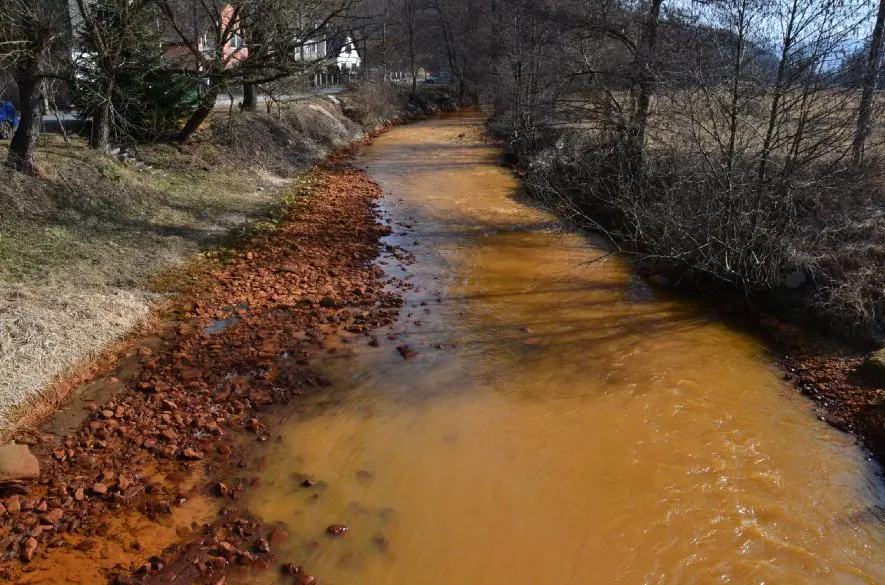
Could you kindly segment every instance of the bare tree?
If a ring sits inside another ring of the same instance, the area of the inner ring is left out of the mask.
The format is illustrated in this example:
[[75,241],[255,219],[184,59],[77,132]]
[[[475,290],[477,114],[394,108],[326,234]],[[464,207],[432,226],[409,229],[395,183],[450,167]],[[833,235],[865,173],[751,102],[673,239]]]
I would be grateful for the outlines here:
[[[255,22],[255,19],[251,17],[250,12],[253,6],[245,5],[243,13],[243,23],[241,27],[241,35],[244,43],[249,49],[249,54],[260,54],[260,47],[264,42],[260,23]],[[242,109],[245,111],[254,111],[257,107],[257,84],[248,78],[244,78],[242,85],[243,90]],[[247,54],[246,59],[250,56]]]
[[[439,32],[439,39],[445,52],[445,60],[448,67],[457,80],[460,98],[465,96],[468,80],[479,82],[488,71],[481,71],[488,65],[488,55],[480,48],[481,36],[488,31],[483,30],[483,22],[486,18],[480,5],[472,0],[430,0],[429,6],[433,11]],[[479,74],[472,77],[473,71],[467,71],[472,61]]]
[[137,38],[150,23],[145,12],[151,0],[75,0],[76,9],[75,32],[80,39],[79,67],[86,69],[91,82],[89,86],[92,124],[89,145],[96,149],[108,148],[114,114],[113,97],[118,75],[123,64],[126,50],[137,46]]
[[7,166],[27,174],[36,174],[35,154],[42,121],[42,105],[45,95],[45,79],[60,75],[61,54],[69,34],[66,7],[60,0],[5,0],[0,6],[0,52],[0,59],[10,65],[17,85],[21,107],[21,122],[13,137],[6,161]]
[[[315,67],[322,59],[304,61],[299,58],[300,48],[311,43],[322,42],[330,33],[334,22],[346,15],[352,0],[310,0],[306,2],[273,2],[269,0],[242,0],[231,2],[220,0],[156,0],[167,24],[180,44],[196,65],[194,75],[206,81],[205,90],[195,110],[175,138],[183,142],[189,140],[210,114],[223,87],[244,84],[258,85],[300,74]],[[244,40],[247,31],[253,39],[260,35],[260,41],[249,47]]]
[[641,34],[634,55],[634,80],[630,87],[631,107],[630,124],[626,142],[628,146],[627,152],[629,157],[633,158],[633,163],[641,167],[651,99],[655,88],[656,76],[655,72],[657,56],[658,32],[661,12],[662,0],[649,0],[647,10],[641,26]]
[[413,96],[417,90],[417,80],[419,65],[419,43],[424,39],[420,39],[423,10],[420,0],[394,0],[392,11],[395,19],[397,47],[411,79],[411,91]]
[[852,146],[853,158],[855,165],[859,165],[862,160],[866,142],[871,132],[873,98],[880,72],[881,56],[885,31],[885,0],[880,0],[870,42],[863,81],[862,94],[858,110],[857,126]]

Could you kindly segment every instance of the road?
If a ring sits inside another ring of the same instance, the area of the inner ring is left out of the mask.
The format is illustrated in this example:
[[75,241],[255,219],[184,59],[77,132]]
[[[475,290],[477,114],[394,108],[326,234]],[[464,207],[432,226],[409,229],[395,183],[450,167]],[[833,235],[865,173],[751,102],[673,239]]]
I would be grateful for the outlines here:
[[[320,87],[314,91],[290,94],[276,97],[276,101],[285,103],[315,96],[332,95],[338,94],[344,92],[347,88],[343,86]],[[219,96],[215,105],[215,109],[229,109],[231,106],[231,95],[224,94]],[[238,107],[242,101],[242,96],[233,96],[234,107]],[[259,103],[264,103],[265,95],[259,94],[257,99]]]
[[[47,133],[60,133],[61,123],[68,132],[77,132],[85,122],[79,118],[77,111],[73,111],[50,113],[43,116],[43,131]],[[343,86],[320,87],[315,91],[281,96],[276,99],[282,102],[288,102],[320,95],[335,95],[344,92],[347,88]],[[227,94],[219,96],[214,108],[226,110],[231,107],[231,97]],[[242,100],[241,96],[234,96],[234,107],[238,107]],[[265,95],[258,94],[259,103],[263,103]]]

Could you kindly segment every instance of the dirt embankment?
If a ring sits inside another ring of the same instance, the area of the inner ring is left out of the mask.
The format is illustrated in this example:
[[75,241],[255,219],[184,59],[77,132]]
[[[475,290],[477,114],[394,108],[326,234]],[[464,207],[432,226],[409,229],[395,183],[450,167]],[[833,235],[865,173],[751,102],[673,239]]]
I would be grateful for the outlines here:
[[[105,399],[88,404],[87,418],[62,437],[39,435],[32,448],[42,464],[39,482],[9,483],[0,487],[0,546],[5,553],[1,574],[16,583],[89,582],[195,582],[216,583],[230,569],[261,570],[276,562],[272,544],[288,537],[285,526],[263,526],[238,508],[238,501],[262,461],[254,449],[273,438],[276,421],[297,412],[297,399],[329,382],[311,367],[311,358],[333,337],[336,343],[372,344],[371,332],[392,322],[402,301],[379,280],[383,273],[372,265],[381,239],[390,229],[379,223],[375,203],[381,190],[358,170],[334,160],[305,177],[300,189],[289,197],[289,207],[278,229],[252,237],[231,256],[205,262],[188,274],[194,281],[193,289],[170,305],[170,322],[156,331],[151,343],[133,348],[131,362],[96,383],[117,386]],[[285,569],[308,582],[306,575],[293,565]],[[180,542],[164,553],[163,547]]]
[[[384,121],[453,105],[447,93],[427,87],[418,105],[393,88],[369,86],[336,96],[316,97],[280,105],[270,113],[216,112],[202,132],[186,145],[138,145],[123,158],[90,151],[81,137],[42,136],[38,154],[41,177],[26,177],[0,167],[0,443],[8,441],[36,410],[51,411],[64,401],[73,379],[92,377],[96,360],[114,361],[107,348],[150,320],[153,312],[181,282],[158,281],[157,274],[172,271],[229,238],[273,228],[282,209],[281,200],[302,173],[331,152],[365,136]],[[1,157],[6,143],[0,142]]]
[[[402,120],[454,105],[450,98],[436,89],[419,105],[397,96],[352,93],[332,99],[318,98],[295,105],[296,111],[219,117],[191,145],[142,147],[135,158],[122,161],[86,150],[80,143],[42,147],[44,175],[37,179],[10,176],[0,195],[0,251],[0,376],[14,393],[0,383],[0,435],[30,444],[41,466],[37,480],[0,482],[0,578],[19,583],[137,581],[216,582],[232,567],[258,570],[275,561],[271,547],[287,534],[284,527],[263,527],[237,505],[261,463],[260,445],[275,438],[274,429],[282,417],[297,416],[300,397],[329,383],[311,364],[313,355],[342,343],[373,343],[370,332],[389,323],[398,312],[399,298],[387,290],[372,262],[387,228],[378,223],[374,200],[381,191],[363,174],[341,162],[363,137],[391,118]],[[314,161],[337,149],[319,168],[304,172]],[[308,583],[308,576],[292,566],[286,570]],[[65,401],[67,406],[43,423]]]

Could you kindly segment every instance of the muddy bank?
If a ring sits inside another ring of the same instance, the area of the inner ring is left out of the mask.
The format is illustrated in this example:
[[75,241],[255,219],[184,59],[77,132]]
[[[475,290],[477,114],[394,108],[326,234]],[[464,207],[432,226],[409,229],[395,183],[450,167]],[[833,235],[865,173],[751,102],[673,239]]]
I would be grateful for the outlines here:
[[117,155],[90,150],[82,137],[45,135],[38,150],[40,177],[28,177],[0,167],[0,443],[11,439],[17,428],[31,426],[34,414],[49,412],[65,400],[74,378],[89,379],[96,369],[96,361],[110,362],[116,358],[108,348],[147,323],[169,293],[177,293],[181,278],[170,283],[159,277],[193,260],[195,256],[245,234],[263,230],[278,219],[282,197],[302,173],[331,153],[393,120],[456,106],[446,90],[427,86],[413,100],[400,88],[368,85],[334,96],[316,96],[281,104],[271,113],[216,111],[205,126],[187,145],[138,144]]
[[[249,446],[273,440],[274,413],[291,412],[300,397],[327,385],[329,380],[310,366],[316,352],[335,351],[326,344],[371,343],[370,332],[391,323],[401,301],[386,290],[371,262],[378,253],[379,239],[390,230],[379,223],[375,201],[381,190],[362,173],[335,159],[308,175],[297,192],[290,194],[287,215],[278,229],[251,238],[232,257],[216,258],[191,275],[194,290],[174,302],[167,323],[111,376],[95,382],[111,388],[87,405],[85,420],[50,423],[46,429],[71,429],[63,436],[35,433],[32,448],[42,467],[38,481],[5,483],[0,488],[0,545],[4,553],[1,575],[15,582],[89,582],[132,574],[144,577],[168,568],[160,550],[172,541],[198,537],[204,526],[223,526],[258,464]],[[233,532],[197,573],[208,579],[230,563],[266,560],[268,550],[239,554],[256,543],[246,541],[246,520],[228,526]],[[213,519],[224,509],[220,524]]]
[[882,383],[882,376],[867,366],[865,353],[838,340],[827,338],[808,329],[751,309],[747,313],[762,329],[782,355],[780,365],[786,370],[784,377],[801,393],[814,401],[820,408],[819,417],[838,429],[855,435],[881,467],[885,467],[885,388]]

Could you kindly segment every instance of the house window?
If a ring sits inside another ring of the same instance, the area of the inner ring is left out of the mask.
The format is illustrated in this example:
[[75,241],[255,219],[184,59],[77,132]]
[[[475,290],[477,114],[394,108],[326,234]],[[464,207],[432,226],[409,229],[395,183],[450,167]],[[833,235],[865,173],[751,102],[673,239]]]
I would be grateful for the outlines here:
[[230,40],[230,46],[235,49],[239,49],[244,47],[244,41],[242,37],[238,35],[234,34]]

